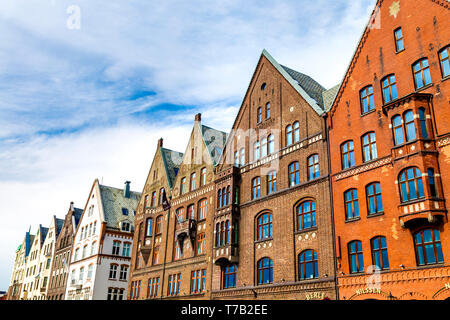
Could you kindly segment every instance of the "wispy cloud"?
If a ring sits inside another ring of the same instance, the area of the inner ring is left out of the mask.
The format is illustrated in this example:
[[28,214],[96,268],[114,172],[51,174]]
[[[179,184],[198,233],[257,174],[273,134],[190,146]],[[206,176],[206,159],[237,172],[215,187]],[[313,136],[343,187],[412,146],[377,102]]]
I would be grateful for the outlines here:
[[[239,108],[262,49],[266,48],[278,62],[311,76],[328,89],[341,80],[375,0],[339,1],[324,0],[308,1],[289,0],[268,2],[235,0],[221,1],[202,0],[186,1],[111,0],[107,2],[90,0],[1,0],[0,5],[0,209],[3,221],[0,231],[0,241],[8,244],[0,247],[0,289],[7,286],[14,250],[29,225],[48,224],[53,213],[61,217],[66,213],[69,202],[73,200],[81,207],[94,177],[104,177],[104,183],[119,186],[128,178],[137,191],[141,190],[151,162],[158,138],[164,137],[167,147],[183,152],[191,130],[194,114],[201,111],[205,124],[224,131],[229,131]],[[81,9],[80,29],[67,29],[68,9],[71,4]]]

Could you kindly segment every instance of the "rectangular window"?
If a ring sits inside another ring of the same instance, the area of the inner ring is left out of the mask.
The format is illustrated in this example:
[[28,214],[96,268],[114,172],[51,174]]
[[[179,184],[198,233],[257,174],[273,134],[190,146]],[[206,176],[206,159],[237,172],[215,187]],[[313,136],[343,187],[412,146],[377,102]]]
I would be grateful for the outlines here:
[[197,255],[205,254],[205,250],[206,238],[205,233],[198,233],[197,238]]
[[449,59],[450,53],[450,45],[439,52],[439,58],[441,67],[442,77],[443,78],[450,76],[450,57]]
[[206,268],[202,270],[192,271],[191,274],[191,293],[202,293],[205,291],[206,273]]
[[114,255],[119,255],[120,251],[121,242],[119,241],[115,241],[113,242],[112,253]]
[[395,41],[396,52],[399,52],[404,50],[404,44],[402,30],[403,29],[399,28],[394,31]]

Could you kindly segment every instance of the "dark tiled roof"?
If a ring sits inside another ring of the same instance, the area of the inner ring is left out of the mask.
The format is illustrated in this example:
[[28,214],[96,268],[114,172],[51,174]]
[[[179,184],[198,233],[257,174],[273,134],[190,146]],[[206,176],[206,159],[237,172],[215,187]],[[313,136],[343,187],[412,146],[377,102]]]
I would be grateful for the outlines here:
[[325,111],[329,111],[336,96],[339,90],[340,86],[340,84],[338,84],[330,89],[325,91],[322,93],[323,99],[323,106]]
[[323,109],[324,108],[323,104],[323,100],[322,93],[327,90],[313,79],[311,77],[282,65],[281,66],[293,79],[297,81],[297,82],[310,97],[316,101],[319,106]]
[[[119,189],[102,185],[99,185],[100,189],[104,215],[105,220],[108,228],[119,228],[119,222],[125,220],[130,221],[133,226],[134,224],[134,216],[133,211],[135,211],[137,207],[138,203],[140,199],[141,193],[132,191],[130,191],[130,198],[125,197],[123,193],[123,189]],[[122,208],[128,209],[128,215],[123,215]]]
[[40,230],[40,235],[41,245],[43,244],[45,240],[49,229],[45,227],[42,227],[41,225],[39,226]]
[[201,125],[202,135],[206,146],[208,150],[214,165],[218,163],[220,159],[226,144],[227,137],[227,133],[214,129],[204,125]]
[[74,212],[73,216],[75,221],[75,225],[74,228],[76,229],[78,225],[82,215],[83,211],[83,210],[78,208],[74,208]]
[[174,182],[180,166],[182,162],[183,158],[183,153],[178,152],[164,148],[161,147],[161,154],[163,161],[168,177],[168,183],[170,188],[172,188]]
[[57,218],[56,219],[56,237],[58,236],[62,228],[65,221],[65,220]]

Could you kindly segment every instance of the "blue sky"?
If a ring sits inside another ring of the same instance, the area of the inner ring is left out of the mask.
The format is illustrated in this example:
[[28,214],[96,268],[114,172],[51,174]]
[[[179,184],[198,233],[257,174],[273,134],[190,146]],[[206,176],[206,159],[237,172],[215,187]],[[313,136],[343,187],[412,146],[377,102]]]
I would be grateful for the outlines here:
[[[259,57],[264,48],[280,63],[311,76],[328,89],[340,82],[376,0],[349,1],[345,0],[215,1],[183,1],[113,0],[109,1],[83,0],[1,0],[0,5],[0,213],[3,220],[0,229],[0,290],[7,290],[15,251],[30,225],[33,234],[40,223],[48,227],[53,214],[63,219],[71,200],[78,207],[83,207],[93,180],[98,178],[108,185],[120,187],[129,179],[133,190],[141,192],[150,166],[158,138],[163,137],[165,147],[184,152],[195,114],[201,111],[204,124],[229,132]],[[67,27],[74,15],[71,6],[79,8],[79,29]]]

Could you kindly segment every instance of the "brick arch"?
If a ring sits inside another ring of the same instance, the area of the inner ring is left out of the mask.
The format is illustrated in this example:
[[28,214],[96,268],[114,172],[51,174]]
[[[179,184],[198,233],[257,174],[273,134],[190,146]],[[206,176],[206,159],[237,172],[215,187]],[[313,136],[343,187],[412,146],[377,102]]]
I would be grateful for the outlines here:
[[415,291],[411,291],[403,294],[398,297],[399,300],[428,300],[428,297],[425,295],[419,292]]

